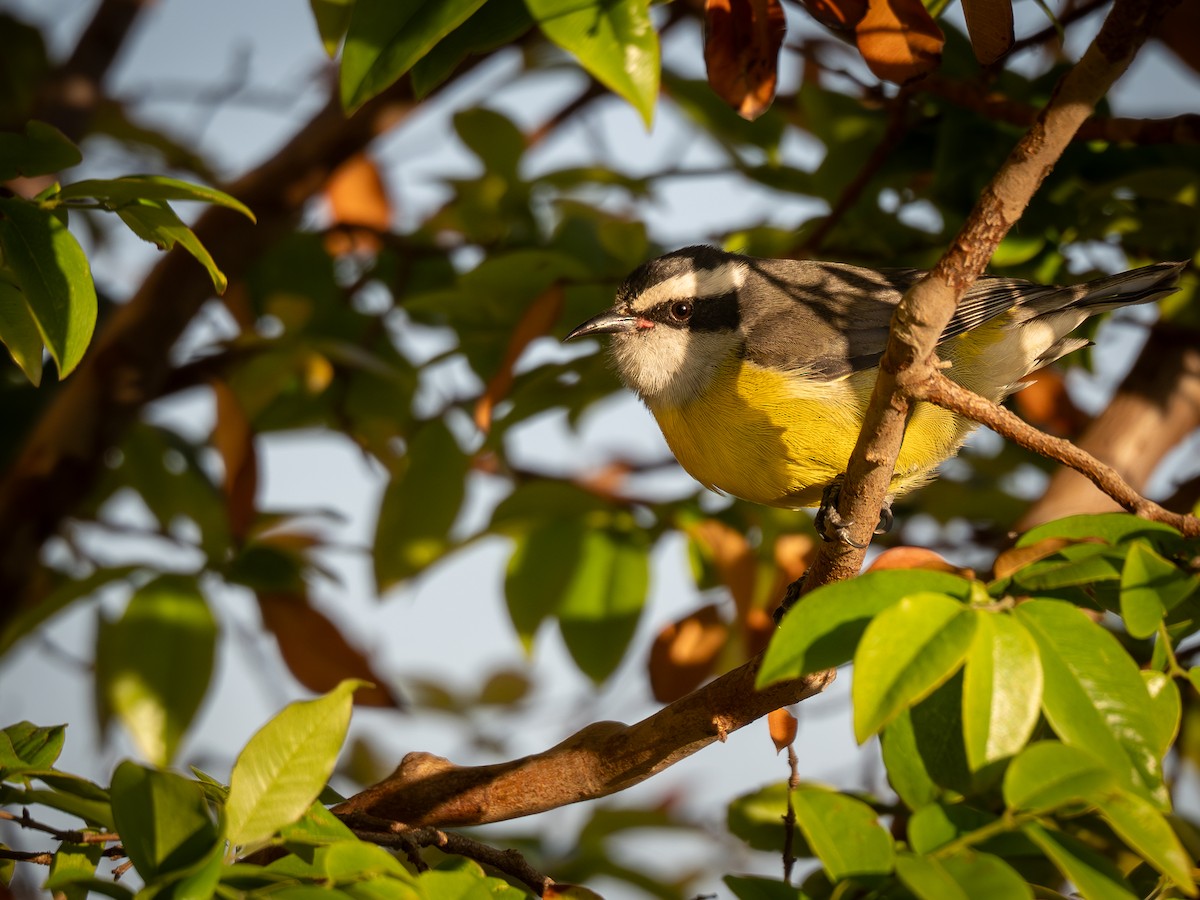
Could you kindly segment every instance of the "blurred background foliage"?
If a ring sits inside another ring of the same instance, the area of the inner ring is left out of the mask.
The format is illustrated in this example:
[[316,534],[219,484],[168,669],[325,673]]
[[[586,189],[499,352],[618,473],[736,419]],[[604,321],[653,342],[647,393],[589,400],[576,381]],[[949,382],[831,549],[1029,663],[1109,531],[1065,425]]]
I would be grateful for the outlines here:
[[[262,646],[238,632],[269,632],[296,683],[317,692],[355,676],[375,683],[355,703],[456,718],[486,752],[501,755],[541,694],[528,669],[503,669],[466,691],[430,673],[395,676],[375,658],[390,636],[346,631],[333,556],[347,549],[331,510],[263,503],[268,443],[318,433],[352,446],[385,483],[365,547],[381,598],[496,536],[512,549],[504,573],[471,572],[483,596],[499,580],[513,633],[491,635],[536,655],[556,628],[575,667],[600,687],[633,652],[657,701],[671,701],[764,648],[781,588],[801,573],[813,546],[808,516],[715,497],[676,475],[664,447],[602,435],[609,458],[577,465],[567,441],[560,459],[513,451],[551,422],[573,430],[621,390],[601,352],[556,345],[572,326],[608,306],[620,280],[640,262],[681,242],[714,242],[756,256],[815,256],[874,266],[931,266],[1068,63],[1049,17],[1018,3],[1024,39],[1002,61],[981,67],[954,8],[938,20],[946,40],[935,72],[900,89],[873,76],[859,50],[791,5],[777,97],[752,122],[738,116],[697,71],[703,5],[677,2],[648,9],[664,47],[660,94],[636,83],[615,87],[670,130],[673,148],[642,161],[618,150],[627,132],[610,132],[614,74],[596,70],[582,80],[560,37],[538,35],[525,4],[489,0],[430,52],[400,87],[409,107],[395,129],[421,128],[420,110],[448,119],[447,138],[474,170],[437,179],[434,202],[401,207],[388,170],[371,152],[350,154],[261,253],[237,265],[227,293],[205,305],[183,336],[145,350],[169,358],[169,373],[44,544],[0,630],[0,648],[54,642],[56,616],[87,603],[99,609],[89,667],[100,725],[120,724],[145,760],[181,763],[180,749],[213,677],[216,648],[233,634],[233,653]],[[1098,131],[1072,144],[992,263],[995,273],[1063,283],[1152,261],[1194,259],[1200,242],[1200,155],[1194,118],[1180,117],[1174,133],[1135,122],[1122,140]],[[971,443],[934,484],[896,504],[897,527],[878,546],[924,545],[984,571],[1046,482],[1047,463],[987,437]],[[223,169],[182,136],[143,120],[138,97],[99,93],[83,119],[57,122],[91,159],[125,172],[148,168],[197,181],[214,180]],[[681,896],[696,871],[661,876],[622,861],[606,842],[631,828],[695,829],[669,801],[657,809],[597,809],[568,856],[542,834],[524,844],[558,878],[579,881],[606,874],[659,896]],[[16,11],[0,11],[0,130],[17,130],[30,118],[48,117],[64,59],[46,49],[54,23]],[[1077,352],[1014,401],[1035,424],[1077,438],[1117,381],[1112,357]],[[23,478],[22,448],[63,387],[32,387],[6,356],[0,381],[0,455],[9,479]],[[634,644],[654,575],[654,550],[669,538],[685,542],[692,581],[683,611],[650,641]],[[105,269],[125,259],[104,216],[76,211],[70,225],[97,257],[101,332],[128,294],[129,279]],[[755,210],[710,234],[678,220],[669,235],[646,224],[681,183],[702,205]],[[1196,343],[1196,277],[1189,273],[1181,292],[1163,304],[1153,333]],[[487,98],[535,92],[570,71],[565,103],[537,99],[539,124],[518,121]],[[1200,31],[1175,23],[1169,72],[1194,99]],[[365,783],[392,765],[361,742],[343,772]],[[357,107],[389,83],[368,69],[357,86],[342,71],[342,98]],[[445,597],[444,628],[469,629],[477,596]],[[1096,28],[1095,2],[1054,9],[1071,33]],[[1178,752],[1197,762],[1200,718],[1190,693]],[[179,424],[199,403],[213,418],[205,434]],[[1159,477],[1160,494],[1196,476],[1194,464]],[[484,99],[454,108],[438,100],[457,89]],[[540,149],[566,142],[586,149],[563,160]],[[1146,339],[1146,319],[1128,316],[1128,342]],[[314,469],[306,477],[337,492],[337,473]],[[1064,378],[1064,367],[1098,370],[1096,379]],[[322,19],[322,35],[336,47],[339,26]],[[5,673],[5,690],[38,691]],[[238,99],[215,85],[212,107]],[[341,3],[313,3],[326,17]],[[503,57],[503,78],[487,64]]]

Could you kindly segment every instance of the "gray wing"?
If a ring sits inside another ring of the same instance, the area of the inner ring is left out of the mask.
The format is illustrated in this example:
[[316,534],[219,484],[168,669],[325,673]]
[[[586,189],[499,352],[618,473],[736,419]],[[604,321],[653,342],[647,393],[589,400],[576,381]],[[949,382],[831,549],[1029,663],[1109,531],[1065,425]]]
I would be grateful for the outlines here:
[[[743,306],[743,328],[747,336],[747,357],[765,367],[805,372],[825,380],[835,380],[876,365],[885,350],[892,313],[904,291],[925,273],[917,269],[873,270],[844,264],[809,261],[748,259],[755,278],[748,279],[744,290],[760,292],[759,302]],[[1057,290],[1014,279],[983,276],[967,292],[939,340],[939,344],[967,331],[1036,296]]]

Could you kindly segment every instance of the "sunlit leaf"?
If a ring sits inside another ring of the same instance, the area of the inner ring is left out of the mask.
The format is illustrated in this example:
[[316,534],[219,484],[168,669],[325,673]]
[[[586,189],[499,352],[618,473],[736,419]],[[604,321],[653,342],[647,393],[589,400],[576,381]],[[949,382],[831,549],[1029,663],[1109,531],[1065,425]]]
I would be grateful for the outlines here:
[[55,197],[60,200],[87,198],[99,200],[107,207],[115,210],[143,200],[160,201],[176,200],[200,202],[224,207],[238,212],[255,222],[255,216],[247,206],[228,193],[212,187],[192,183],[161,175],[128,175],[113,179],[80,181],[64,186]]
[[1134,900],[1138,896],[1132,892],[1128,883],[1113,863],[1070,835],[1048,829],[1040,825],[1031,823],[1024,827],[1024,832],[1045,854],[1055,865],[1066,880],[1073,883],[1085,900]]
[[63,223],[50,212],[21,199],[0,197],[0,251],[7,269],[23,295],[43,341],[58,366],[60,379],[66,377],[78,364],[91,340],[97,314],[97,300],[89,263],[79,244]]
[[673,702],[696,688],[713,673],[719,654],[726,644],[729,634],[729,628],[716,604],[709,604],[667,625],[660,631],[651,647],[648,663],[648,673],[652,692],[656,700],[665,703]]
[[1121,612],[1127,630],[1133,637],[1146,638],[1155,633],[1165,613],[1170,611],[1200,586],[1200,581],[1161,556],[1142,541],[1135,541],[1129,548],[1122,571],[1120,596]]
[[919,0],[868,0],[866,12],[855,26],[857,44],[870,70],[879,78],[899,84],[907,83],[937,68],[940,62],[944,37],[940,29]]
[[860,800],[823,788],[802,786],[792,793],[797,822],[809,845],[820,860],[832,879],[836,880],[856,876],[890,873],[894,862],[894,844],[889,832],[879,823],[876,812]]
[[4,344],[13,360],[34,386],[40,385],[43,368],[43,341],[32,313],[21,291],[16,284],[6,279],[0,270],[0,341]]
[[1197,888],[1193,875],[1194,865],[1166,817],[1149,802],[1130,792],[1112,792],[1097,799],[1097,806],[1102,816],[1125,843],[1160,872],[1168,877],[1189,897],[1197,896]]
[[1011,616],[1000,614],[980,614],[975,635],[966,658],[963,693],[963,719],[966,751],[972,770],[978,771],[985,766],[1018,752],[1030,737],[1040,714],[1043,677],[1037,646],[1025,628]]
[[173,248],[177,243],[196,259],[207,271],[217,294],[223,293],[227,285],[227,278],[194,233],[165,201],[143,199],[116,207],[115,212],[137,236],[165,251]]
[[1083,750],[1054,741],[1042,741],[1029,746],[1014,759],[1006,771],[1003,788],[1005,801],[1011,808],[1036,811],[1050,811],[1069,804],[1083,803],[1089,804],[1116,785],[1115,774],[1099,760]]

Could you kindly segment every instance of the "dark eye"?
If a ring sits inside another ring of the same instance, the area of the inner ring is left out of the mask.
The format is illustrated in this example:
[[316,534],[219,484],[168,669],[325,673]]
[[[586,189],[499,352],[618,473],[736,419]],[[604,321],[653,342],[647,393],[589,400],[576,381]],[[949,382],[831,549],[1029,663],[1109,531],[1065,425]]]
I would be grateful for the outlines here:
[[673,319],[679,322],[685,322],[691,317],[693,310],[693,304],[689,301],[677,301],[670,306],[670,314]]

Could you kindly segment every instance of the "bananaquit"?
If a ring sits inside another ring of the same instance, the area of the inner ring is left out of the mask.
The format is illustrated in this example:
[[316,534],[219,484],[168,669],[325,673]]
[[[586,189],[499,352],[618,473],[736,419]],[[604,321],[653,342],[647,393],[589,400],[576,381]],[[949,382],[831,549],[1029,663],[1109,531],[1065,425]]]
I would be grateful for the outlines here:
[[[704,486],[756,503],[787,508],[817,506],[843,473],[857,438],[888,336],[892,313],[904,291],[925,273],[915,269],[876,270],[829,262],[750,258],[705,246],[693,245],[640,265],[621,285],[613,308],[576,327],[565,339],[611,333],[611,356],[622,379],[647,405],[680,465]],[[1023,387],[1023,380],[1033,371],[1089,343],[1068,334],[1090,316],[1125,305],[1151,302],[1174,292],[1184,263],[1160,263],[1074,286],[1044,286],[1017,279],[983,275],[967,293],[939,339],[939,356],[949,363],[948,377],[991,400],[998,401]],[[956,453],[975,423],[925,402],[913,407],[890,488],[893,497],[928,481],[939,463]]]

